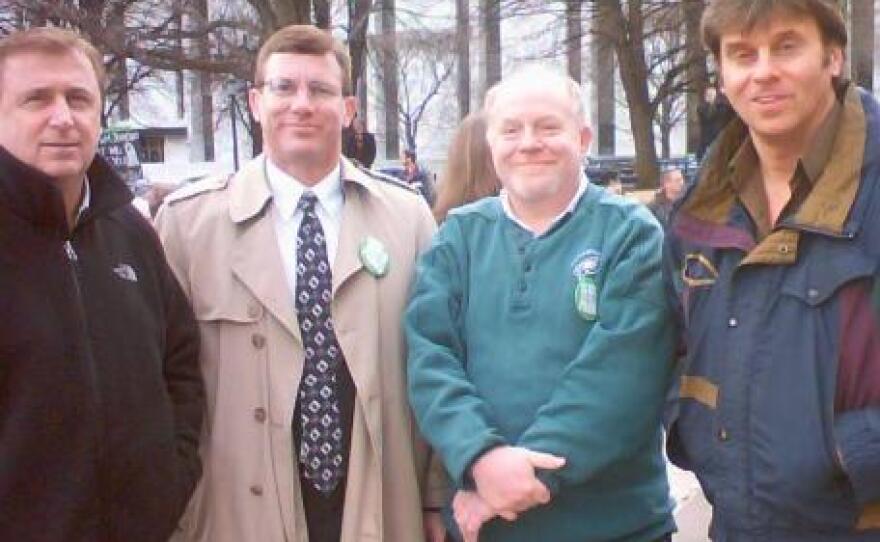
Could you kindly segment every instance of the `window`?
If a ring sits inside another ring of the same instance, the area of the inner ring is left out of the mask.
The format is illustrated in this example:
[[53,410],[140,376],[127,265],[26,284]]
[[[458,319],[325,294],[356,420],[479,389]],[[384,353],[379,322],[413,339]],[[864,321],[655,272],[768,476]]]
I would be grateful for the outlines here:
[[142,136],[141,140],[143,147],[143,163],[164,163],[164,137],[160,136]]

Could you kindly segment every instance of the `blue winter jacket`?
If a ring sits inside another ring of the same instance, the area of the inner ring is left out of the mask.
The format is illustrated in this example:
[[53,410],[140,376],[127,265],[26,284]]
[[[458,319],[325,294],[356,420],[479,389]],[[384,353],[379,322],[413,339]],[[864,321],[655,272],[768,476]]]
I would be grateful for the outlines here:
[[707,157],[699,182],[689,190],[672,220],[665,256],[666,277],[678,308],[685,351],[669,420],[668,453],[675,463],[696,473],[715,511],[710,535],[717,541],[880,541],[880,232],[880,103],[853,87],[846,90],[841,121],[828,164],[801,206],[779,223],[765,239],[757,241],[749,218],[728,181],[728,163],[747,135],[739,119],[728,127]]

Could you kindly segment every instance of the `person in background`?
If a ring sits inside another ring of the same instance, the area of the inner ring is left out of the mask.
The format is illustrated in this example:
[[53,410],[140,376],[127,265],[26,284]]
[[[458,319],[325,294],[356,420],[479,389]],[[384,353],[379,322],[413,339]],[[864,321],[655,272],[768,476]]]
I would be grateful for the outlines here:
[[703,101],[698,106],[697,110],[700,129],[700,140],[696,155],[698,160],[702,159],[709,147],[723,129],[737,115],[724,94],[719,92],[714,85],[708,87],[705,92]]
[[342,154],[350,159],[356,164],[368,169],[372,168],[376,155],[376,147],[375,136],[371,133],[367,131],[364,121],[356,115],[349,127],[345,128],[342,133],[343,143],[342,150]]
[[74,32],[55,28],[33,28],[8,34],[0,42],[0,317],[0,523],[0,540],[22,542],[122,541],[131,542],[165,542],[175,529],[202,472],[198,449],[206,398],[198,364],[199,336],[193,313],[164,256],[161,245],[148,221],[131,205],[132,194],[110,165],[97,152],[106,79],[102,54]]
[[581,164],[590,142],[580,86],[564,74],[544,66],[528,66],[502,80],[486,99],[487,139],[503,189],[498,197],[485,198],[450,212],[418,266],[416,282],[406,314],[409,396],[419,427],[445,463],[456,492],[450,499],[452,531],[460,531],[466,541],[502,542],[582,542],[586,540],[645,542],[666,540],[675,527],[662,450],[661,410],[672,367],[673,331],[661,275],[662,229],[644,206],[610,195],[587,180]]
[[699,179],[677,206],[667,231],[666,274],[685,352],[675,400],[669,413],[668,452],[674,463],[695,473],[713,509],[710,537],[716,541],[763,540],[778,542],[863,542],[880,540],[880,104],[871,94],[843,80],[848,27],[836,0],[714,0],[704,11],[701,33],[719,68],[723,90],[738,116],[719,136],[702,165]]
[[405,149],[402,154],[403,172],[403,181],[420,193],[429,205],[433,205],[435,198],[435,193],[434,182],[430,173],[419,166],[416,154],[413,150]]
[[661,178],[661,186],[655,193],[652,200],[648,205],[648,207],[661,224],[666,228],[671,211],[675,203],[681,196],[683,192],[685,184],[684,176],[679,168],[673,168],[664,172]]
[[612,176],[608,181],[605,188],[608,193],[620,196],[624,195],[624,190],[622,182],[618,174],[614,172]]
[[202,368],[206,376],[209,417],[203,455],[206,473],[182,525],[183,540],[202,542],[283,542],[443,541],[444,532],[438,509],[444,491],[441,468],[429,471],[430,452],[415,427],[405,393],[405,348],[401,323],[417,257],[436,230],[429,208],[415,191],[355,166],[341,155],[341,129],[350,122],[355,107],[347,48],[328,32],[306,24],[283,27],[268,38],[258,53],[249,105],[261,127],[265,151],[232,176],[197,181],[168,196],[155,221],[171,263],[194,305],[203,336]]
[[450,210],[470,202],[489,196],[497,195],[501,186],[493,164],[486,137],[486,124],[485,115],[481,112],[473,112],[464,118],[455,133],[447,153],[446,165],[438,185],[436,202],[433,207],[434,216],[438,223],[442,223]]

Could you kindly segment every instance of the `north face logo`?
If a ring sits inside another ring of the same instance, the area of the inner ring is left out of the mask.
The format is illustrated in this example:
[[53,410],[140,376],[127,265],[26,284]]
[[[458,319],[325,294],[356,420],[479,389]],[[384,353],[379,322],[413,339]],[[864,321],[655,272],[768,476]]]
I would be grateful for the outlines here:
[[125,280],[132,282],[138,282],[136,271],[128,264],[123,264],[120,264],[113,268],[113,272],[119,277]]

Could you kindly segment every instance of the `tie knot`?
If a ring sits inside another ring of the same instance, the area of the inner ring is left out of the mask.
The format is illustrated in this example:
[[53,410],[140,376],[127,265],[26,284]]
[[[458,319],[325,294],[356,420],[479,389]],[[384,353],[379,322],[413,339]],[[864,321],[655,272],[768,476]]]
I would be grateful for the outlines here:
[[297,210],[302,211],[304,214],[313,213],[317,202],[317,198],[314,193],[310,191],[305,191],[302,195],[297,205]]

